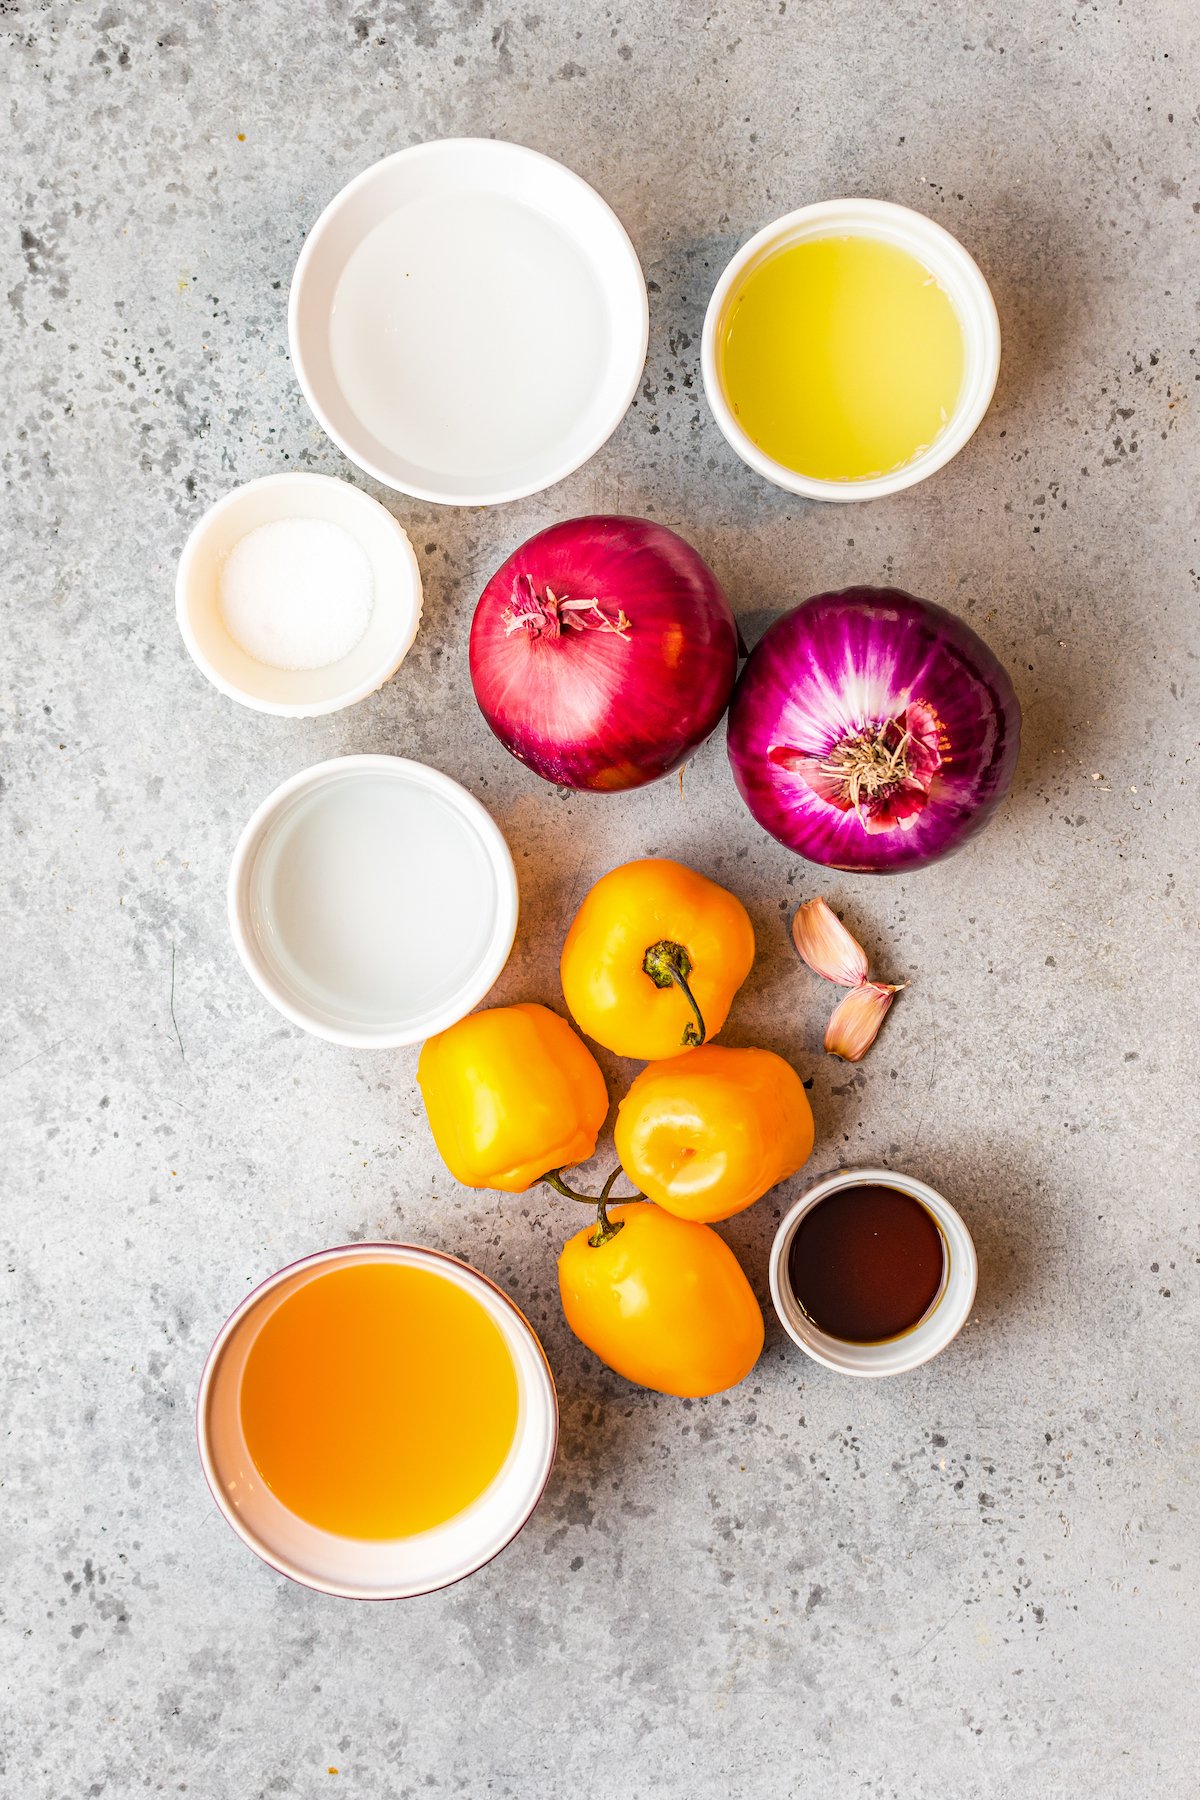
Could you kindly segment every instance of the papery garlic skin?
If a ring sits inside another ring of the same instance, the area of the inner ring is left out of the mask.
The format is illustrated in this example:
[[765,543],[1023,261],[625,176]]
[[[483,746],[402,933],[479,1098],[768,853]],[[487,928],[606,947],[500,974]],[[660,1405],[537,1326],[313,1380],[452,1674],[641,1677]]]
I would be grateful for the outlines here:
[[800,905],[793,919],[792,934],[797,951],[813,972],[835,984],[853,989],[861,986],[868,979],[868,961],[865,952],[821,896]]
[[827,1027],[824,1042],[826,1051],[852,1063],[861,1060],[873,1043],[894,996],[906,983],[892,985],[870,981],[867,954],[821,896],[800,905],[793,919],[792,936],[798,952],[807,965],[820,977],[850,990],[835,1009]]
[[874,1042],[895,994],[903,984],[893,985],[865,982],[846,994],[834,1011],[827,1026],[824,1041],[825,1050],[851,1063],[861,1060]]

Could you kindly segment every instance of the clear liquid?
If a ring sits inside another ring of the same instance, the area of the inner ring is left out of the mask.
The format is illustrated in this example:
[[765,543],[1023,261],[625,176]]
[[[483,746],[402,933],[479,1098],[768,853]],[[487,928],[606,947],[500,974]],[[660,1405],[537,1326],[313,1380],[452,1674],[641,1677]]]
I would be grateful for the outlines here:
[[498,900],[495,878],[485,847],[469,822],[436,793],[379,771],[349,771],[298,797],[271,826],[255,861],[251,892],[251,918],[258,940],[282,983],[324,1014],[369,1027],[423,1015],[455,995],[484,957],[491,941]]
[[337,383],[358,420],[387,450],[424,470],[450,476],[519,480],[521,467],[577,433],[598,395],[609,353],[609,328],[602,293],[585,255],[558,226],[529,207],[497,195],[460,194],[414,201],[383,220],[353,252],[337,286],[331,318],[330,350]]

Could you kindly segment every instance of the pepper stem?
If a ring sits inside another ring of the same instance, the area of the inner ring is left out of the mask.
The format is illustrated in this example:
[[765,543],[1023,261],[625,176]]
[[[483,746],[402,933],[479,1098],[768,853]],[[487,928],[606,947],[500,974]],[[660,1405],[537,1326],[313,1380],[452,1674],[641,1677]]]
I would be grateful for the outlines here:
[[561,1170],[549,1170],[543,1176],[541,1180],[562,1196],[591,1205],[595,1203],[595,1197],[578,1191],[565,1182],[562,1176]]
[[613,1239],[624,1227],[624,1220],[611,1221],[607,1212],[607,1203],[614,1183],[622,1171],[619,1164],[611,1173],[605,1182],[597,1202],[597,1222],[595,1230],[588,1239],[589,1247],[600,1248]]
[[687,979],[692,970],[693,964],[685,946],[673,940],[661,940],[647,949],[642,966],[643,971],[659,989],[674,985],[680,989],[694,1016],[694,1022],[687,1023],[680,1042],[686,1047],[696,1047],[704,1043],[706,1034],[705,1022]]
[[[622,1171],[619,1163],[607,1178],[598,1197],[581,1193],[563,1180],[561,1170],[552,1170],[545,1173],[541,1179],[555,1191],[563,1196],[595,1207],[597,1216],[595,1229],[587,1241],[591,1247],[598,1248],[611,1241],[624,1227],[624,1220],[613,1220],[608,1216],[607,1207],[612,1188]],[[634,1195],[630,1199],[641,1199],[642,1195]]]

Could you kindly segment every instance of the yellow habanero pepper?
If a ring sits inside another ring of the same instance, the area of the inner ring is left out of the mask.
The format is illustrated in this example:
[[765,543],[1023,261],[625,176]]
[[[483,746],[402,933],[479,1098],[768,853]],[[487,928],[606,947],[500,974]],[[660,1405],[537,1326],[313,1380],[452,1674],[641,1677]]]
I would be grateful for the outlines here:
[[650,1200],[682,1218],[703,1222],[720,1221],[744,1209],[800,1168],[813,1149],[813,1116],[800,1076],[782,1057],[762,1049],[706,1045],[691,1052],[651,1064],[635,1080],[620,1105],[615,1126],[616,1153],[627,1176]]
[[751,968],[755,950],[753,930],[747,911],[733,894],[691,869],[668,859],[648,858],[624,864],[599,879],[585,897],[568,932],[561,958],[562,987],[568,1008],[580,1028],[615,1054],[648,1061],[671,1057],[716,1035],[724,1025],[733,997]]
[[707,1226],[685,1221],[643,1200],[602,1209],[599,1228],[586,1227],[565,1244],[558,1263],[561,1299],[570,1330],[605,1363],[630,1381],[662,1393],[692,1398],[717,1393],[740,1382],[756,1363],[765,1339],[762,1313],[739,1262],[724,1241]]
[[467,1187],[523,1191],[557,1168],[589,1159],[608,1110],[607,1086],[595,1058],[565,1020],[539,1004],[521,1004],[475,1012],[424,1043],[416,1070],[435,1144],[452,1174]]

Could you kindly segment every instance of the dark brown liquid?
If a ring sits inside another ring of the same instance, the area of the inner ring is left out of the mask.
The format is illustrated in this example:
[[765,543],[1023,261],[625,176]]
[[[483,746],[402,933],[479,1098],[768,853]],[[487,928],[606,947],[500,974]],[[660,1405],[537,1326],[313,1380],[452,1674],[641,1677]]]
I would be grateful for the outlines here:
[[837,1190],[805,1213],[792,1241],[788,1265],[792,1291],[809,1318],[826,1333],[850,1342],[872,1343],[898,1336],[917,1325],[935,1300],[943,1281],[945,1251],[941,1231],[926,1208],[905,1192],[881,1185],[862,1185]]

